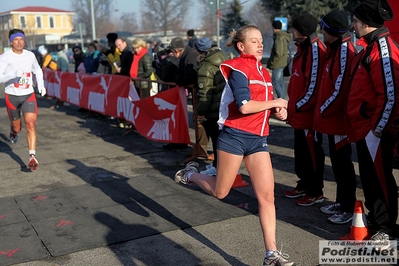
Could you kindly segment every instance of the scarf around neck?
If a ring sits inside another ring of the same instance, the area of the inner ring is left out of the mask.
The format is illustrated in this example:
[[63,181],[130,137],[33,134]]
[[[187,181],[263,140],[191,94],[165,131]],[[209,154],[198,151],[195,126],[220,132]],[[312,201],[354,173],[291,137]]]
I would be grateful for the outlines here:
[[147,54],[148,50],[146,48],[142,48],[140,52],[137,54],[135,54],[133,60],[130,71],[130,77],[133,78],[137,78],[138,74],[138,68],[139,62],[144,55]]

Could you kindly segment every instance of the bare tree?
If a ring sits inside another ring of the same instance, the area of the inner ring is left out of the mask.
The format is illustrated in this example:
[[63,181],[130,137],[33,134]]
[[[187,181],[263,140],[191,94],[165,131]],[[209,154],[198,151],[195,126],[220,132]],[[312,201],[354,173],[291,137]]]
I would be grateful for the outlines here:
[[136,13],[132,12],[133,13],[123,13],[119,20],[119,27],[121,31],[135,32],[139,31],[139,27],[137,21],[137,17]]
[[[93,5],[96,34],[98,36],[102,36],[106,35],[106,32],[103,32],[104,30],[110,22],[110,10],[112,10],[112,0],[93,0]],[[92,37],[92,31],[91,0],[70,0],[71,6],[75,8],[76,19],[75,23],[84,23],[86,26],[86,35]]]
[[255,2],[249,9],[244,10],[243,14],[243,18],[247,21],[252,24],[254,24],[259,28],[262,33],[262,34],[273,35],[273,33],[271,29],[271,15],[264,8],[259,2]]
[[206,31],[206,33],[210,36],[216,35],[216,29],[217,19],[218,17],[216,11],[212,10],[211,9],[209,5],[209,0],[200,0],[199,2],[201,10],[201,26],[202,30]]
[[163,30],[165,36],[168,30],[176,30],[181,29],[182,25],[184,25],[186,14],[188,14],[188,9],[191,3],[191,0],[140,0],[143,7],[143,13],[153,24],[153,29],[159,29]]

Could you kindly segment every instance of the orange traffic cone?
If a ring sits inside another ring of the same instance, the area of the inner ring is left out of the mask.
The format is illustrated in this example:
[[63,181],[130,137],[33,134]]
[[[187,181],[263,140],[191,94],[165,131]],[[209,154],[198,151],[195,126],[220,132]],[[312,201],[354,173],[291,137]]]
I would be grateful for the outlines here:
[[234,182],[232,186],[232,188],[236,188],[240,187],[249,186],[249,183],[248,183],[242,179],[242,175],[239,173],[238,173]]
[[344,236],[339,238],[341,240],[365,240],[369,239],[368,231],[367,226],[367,222],[363,207],[362,201],[358,200],[357,200],[355,204],[354,212],[353,217],[351,229],[350,233]]

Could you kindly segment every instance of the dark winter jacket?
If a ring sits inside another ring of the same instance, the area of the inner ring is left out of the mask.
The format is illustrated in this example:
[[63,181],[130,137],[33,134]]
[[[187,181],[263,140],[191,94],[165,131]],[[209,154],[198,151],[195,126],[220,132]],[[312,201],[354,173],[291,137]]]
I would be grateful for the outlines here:
[[197,52],[192,48],[188,46],[186,46],[182,54],[179,59],[179,65],[178,74],[176,78],[176,83],[178,86],[189,87],[195,86],[197,83],[197,65],[198,67],[197,58]]
[[199,65],[198,74],[198,94],[199,94],[197,111],[199,116],[204,116],[207,118],[218,118],[219,112],[220,101],[223,90],[226,83],[224,78],[219,68],[220,64],[226,60],[226,56],[224,52],[218,48],[214,47],[209,50],[205,53],[198,56]]
[[[147,52],[140,60],[138,65],[138,69],[137,78],[148,79],[150,79],[151,74],[153,73],[152,61],[151,54],[150,56]],[[135,87],[138,88],[147,89],[150,87],[148,82],[141,82],[136,80],[135,83]]]

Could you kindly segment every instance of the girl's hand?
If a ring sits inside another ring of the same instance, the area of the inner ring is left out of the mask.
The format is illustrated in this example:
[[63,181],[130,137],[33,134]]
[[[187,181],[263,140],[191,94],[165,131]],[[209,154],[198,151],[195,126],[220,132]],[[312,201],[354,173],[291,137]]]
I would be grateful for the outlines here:
[[285,108],[275,108],[275,117],[278,119],[282,120],[286,120],[287,118],[287,109]]
[[273,102],[275,108],[284,108],[286,109],[288,105],[288,101],[284,99],[280,98],[273,100],[274,104]]

